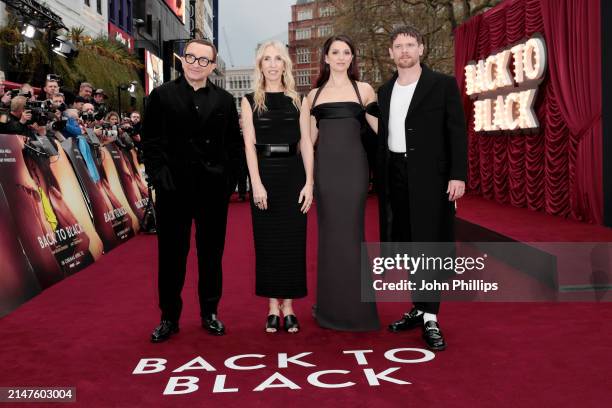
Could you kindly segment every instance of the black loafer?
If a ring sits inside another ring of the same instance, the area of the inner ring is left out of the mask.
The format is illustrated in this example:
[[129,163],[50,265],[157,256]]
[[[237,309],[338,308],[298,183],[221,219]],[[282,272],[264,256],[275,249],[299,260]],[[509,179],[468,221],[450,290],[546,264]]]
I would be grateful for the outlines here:
[[438,351],[442,351],[446,348],[446,344],[442,333],[437,322],[433,321],[429,321],[425,323],[423,333],[423,338],[427,345],[430,350]]
[[220,336],[225,334],[225,328],[222,322],[218,320],[217,315],[214,313],[206,316],[202,321],[202,327],[207,330],[211,334]]
[[162,342],[167,340],[174,334],[179,332],[179,327],[177,323],[167,320],[161,320],[160,325],[155,328],[151,335],[151,342],[156,343]]
[[267,319],[266,328],[266,332],[271,333],[275,333],[279,331],[280,327],[280,316],[278,315],[270,314],[272,315],[268,315]]
[[[284,330],[289,333],[295,333],[299,332],[300,327],[296,316],[294,315],[286,315],[284,318]],[[289,331],[292,329],[297,329],[293,331]]]
[[412,329],[423,324],[423,313],[419,314],[417,309],[413,308],[409,313],[405,313],[403,317],[399,320],[394,322],[388,326],[389,331],[393,332],[397,332]]

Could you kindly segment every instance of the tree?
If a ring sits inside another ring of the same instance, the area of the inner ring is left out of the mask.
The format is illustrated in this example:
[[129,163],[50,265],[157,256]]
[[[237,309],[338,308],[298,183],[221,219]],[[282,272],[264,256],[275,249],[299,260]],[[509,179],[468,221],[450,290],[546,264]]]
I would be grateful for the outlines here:
[[471,17],[498,4],[502,0],[357,0],[353,1],[339,0],[330,0],[337,10],[334,28],[335,32],[350,35],[358,48],[358,57],[363,79],[377,86],[394,71],[394,65],[389,56],[389,34],[396,26],[409,24],[417,28],[423,34],[425,49],[422,61],[433,69],[452,74],[454,70],[454,55],[453,32],[456,27]]

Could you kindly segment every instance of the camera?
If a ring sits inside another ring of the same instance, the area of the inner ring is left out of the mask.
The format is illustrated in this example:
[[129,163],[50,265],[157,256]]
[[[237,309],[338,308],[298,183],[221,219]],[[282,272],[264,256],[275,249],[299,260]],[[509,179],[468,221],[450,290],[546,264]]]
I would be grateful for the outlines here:
[[105,121],[102,125],[102,131],[103,137],[113,139],[111,140],[116,140],[118,137],[118,131],[116,126],[111,124]]
[[52,113],[51,108],[53,108],[53,103],[49,100],[45,101],[30,101],[26,102],[25,111],[31,111],[32,117],[26,124],[31,124],[35,123],[44,127],[48,122]]
[[94,112],[81,112],[80,114],[80,118],[85,122],[92,122],[96,120],[96,116]]
[[108,112],[108,109],[106,105],[104,104],[100,104],[99,106],[98,104],[96,115],[99,119],[96,120],[100,120],[104,118]]
[[31,124],[35,123],[39,125],[44,126],[49,122],[55,120],[54,114],[58,111],[63,112],[67,109],[66,103],[62,103],[56,106],[51,100],[47,100],[43,101],[30,101],[26,102],[25,110],[31,111],[32,115],[32,119],[26,123]]

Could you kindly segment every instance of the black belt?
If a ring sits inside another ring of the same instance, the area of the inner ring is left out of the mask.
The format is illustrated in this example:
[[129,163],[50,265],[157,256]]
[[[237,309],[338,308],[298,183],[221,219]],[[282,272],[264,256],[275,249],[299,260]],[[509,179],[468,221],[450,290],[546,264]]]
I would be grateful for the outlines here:
[[259,156],[268,157],[284,157],[295,156],[299,151],[298,147],[298,143],[293,143],[289,144],[256,144],[256,149]]

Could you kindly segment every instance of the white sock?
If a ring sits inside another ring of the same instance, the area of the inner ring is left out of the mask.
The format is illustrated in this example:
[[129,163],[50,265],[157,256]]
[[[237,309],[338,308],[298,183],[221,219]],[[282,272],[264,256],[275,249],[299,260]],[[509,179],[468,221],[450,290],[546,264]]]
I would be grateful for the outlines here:
[[437,316],[436,314],[428,313],[424,313],[423,317],[424,323],[425,325],[428,321],[432,321],[437,322]]

